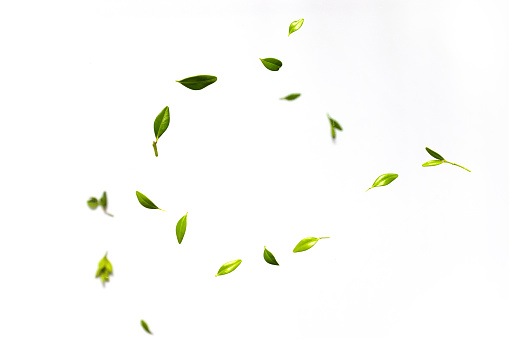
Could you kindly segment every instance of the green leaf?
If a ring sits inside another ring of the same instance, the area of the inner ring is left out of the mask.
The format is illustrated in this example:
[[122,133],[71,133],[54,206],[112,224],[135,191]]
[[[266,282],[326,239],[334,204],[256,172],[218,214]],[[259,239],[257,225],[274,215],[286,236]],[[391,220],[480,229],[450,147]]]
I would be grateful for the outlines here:
[[339,123],[335,120],[331,118],[329,114],[327,114],[331,128],[331,135],[333,140],[335,140],[336,136],[336,129],[340,131],[342,131],[343,130]]
[[189,89],[196,90],[200,90],[208,86],[217,81],[217,77],[216,76],[206,75],[199,75],[197,76],[189,77],[176,82],[178,82]]
[[309,249],[315,245],[318,241],[318,240],[328,238],[330,237],[322,237],[318,238],[312,237],[308,237],[303,239],[295,246],[295,248],[293,250],[294,253],[305,251]]
[[392,173],[388,173],[386,174],[380,175],[375,181],[373,185],[367,190],[366,191],[374,187],[385,186],[389,184],[393,181],[398,177],[398,174]]
[[263,256],[266,262],[272,265],[279,265],[274,256],[269,250],[268,251],[264,245],[264,251]]
[[282,100],[286,100],[290,101],[294,100],[300,96],[302,94],[298,93],[292,93],[294,94],[290,94],[285,97],[279,99]]
[[445,160],[441,155],[436,152],[432,150],[427,147],[425,148],[428,153],[433,157],[436,159],[441,160]]
[[272,71],[277,71],[282,67],[282,63],[280,60],[273,58],[268,58],[262,59],[260,58],[261,61],[266,68]]
[[102,197],[100,199],[99,203],[101,207],[102,207],[104,211],[106,211],[107,205],[107,196],[105,191],[104,190]]
[[113,274],[113,270],[111,262],[107,259],[107,251],[105,255],[102,259],[101,259],[98,265],[98,268],[96,272],[96,278],[100,277],[103,284],[103,286],[105,286],[105,282],[109,282],[109,276]]
[[92,197],[87,201],[88,206],[93,210],[94,210],[98,207],[99,203],[97,199],[98,198]]
[[138,191],[136,191],[136,195],[138,200],[140,204],[146,208],[151,209],[161,209],[154,204],[150,199],[140,192]]
[[289,32],[288,36],[294,32],[300,29],[303,24],[304,20],[305,19],[300,19],[295,21],[294,21],[290,24],[289,31]]
[[169,125],[170,121],[169,107],[167,106],[159,113],[154,122],[154,131],[156,139],[156,143],[159,138],[167,129]]
[[152,334],[152,333],[149,328],[147,324],[144,320],[141,320],[141,325],[146,332],[150,334]]
[[232,272],[241,264],[242,260],[238,259],[236,260],[235,260],[228,262],[221,266],[216,275],[216,277],[220,275],[224,275]]
[[445,162],[441,160],[432,160],[427,162],[423,164],[422,163],[422,167],[436,166],[441,164]]
[[186,231],[187,223],[187,215],[188,213],[185,214],[178,222],[176,226],[176,234],[179,245],[182,241]]

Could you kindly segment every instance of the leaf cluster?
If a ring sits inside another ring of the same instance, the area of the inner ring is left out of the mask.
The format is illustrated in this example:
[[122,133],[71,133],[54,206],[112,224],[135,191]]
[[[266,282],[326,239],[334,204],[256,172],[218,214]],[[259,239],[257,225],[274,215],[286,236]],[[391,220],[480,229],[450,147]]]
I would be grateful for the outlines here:
[[99,205],[103,209],[104,213],[112,217],[114,216],[107,212],[107,207],[108,203],[107,196],[106,192],[103,192],[103,194],[99,200],[98,199],[94,197],[90,197],[88,201],[87,202],[88,206],[93,210],[95,210]]
[[103,284],[103,286],[105,286],[105,282],[109,282],[109,276],[113,274],[113,270],[111,262],[107,259],[107,252],[105,255],[100,261],[98,265],[98,268],[96,272],[96,278],[100,278]]

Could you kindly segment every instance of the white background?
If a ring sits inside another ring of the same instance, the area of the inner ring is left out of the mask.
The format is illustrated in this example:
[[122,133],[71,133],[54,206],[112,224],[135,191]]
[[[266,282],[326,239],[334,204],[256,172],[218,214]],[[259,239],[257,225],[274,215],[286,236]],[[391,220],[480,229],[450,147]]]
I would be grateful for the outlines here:
[[[509,294],[508,137],[509,83],[509,4],[505,1],[407,1],[342,0],[318,1],[167,1],[158,0],[23,1],[5,0],[0,5],[0,136],[1,148],[0,285],[0,338],[148,338],[139,323],[144,318],[157,338],[508,338]],[[159,157],[153,156],[153,119],[168,104],[172,122],[158,143]],[[200,91],[192,91],[174,81],[200,74],[216,75],[219,81]],[[426,146],[473,171],[447,165],[422,169],[421,164],[430,159]],[[94,276],[99,261],[107,251],[115,272],[105,287]],[[99,197],[106,190],[113,219],[86,206],[89,196]],[[330,236],[305,253],[291,253],[300,238]],[[390,172],[401,175],[392,184],[365,192],[379,175]],[[215,278],[220,265],[235,258],[244,260],[234,273]],[[182,244],[176,243],[175,224],[188,211],[188,229]],[[134,191],[141,191],[167,212],[141,208]],[[284,65],[277,73],[265,69],[258,58],[278,57]],[[331,141],[327,112],[343,126],[335,144]],[[281,266],[267,265],[262,256],[264,244],[274,254]],[[303,27],[288,38],[288,24],[304,17]],[[303,96],[289,103],[278,99],[296,91]]]

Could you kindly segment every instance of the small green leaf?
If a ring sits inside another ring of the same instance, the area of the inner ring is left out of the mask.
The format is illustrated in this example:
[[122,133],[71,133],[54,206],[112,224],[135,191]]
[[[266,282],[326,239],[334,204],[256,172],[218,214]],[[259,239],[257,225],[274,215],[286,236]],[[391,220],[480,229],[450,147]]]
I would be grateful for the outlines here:
[[242,260],[238,259],[236,260],[235,260],[228,262],[221,266],[216,275],[216,277],[220,275],[224,275],[232,272],[241,264]]
[[176,234],[179,245],[182,241],[186,231],[187,223],[187,215],[188,213],[185,214],[178,222],[176,226]]
[[290,94],[285,97],[279,99],[282,100],[286,100],[290,101],[294,100],[300,96],[302,94],[298,93],[292,93],[294,94]]
[[136,191],[136,195],[138,200],[140,204],[146,208],[151,209],[161,209],[154,204],[150,199],[140,192],[138,191]]
[[98,207],[99,203],[97,199],[98,198],[92,197],[87,201],[88,206],[93,210],[94,210]]
[[398,174],[392,173],[388,173],[386,174],[380,175],[375,181],[373,185],[367,190],[366,191],[374,187],[385,186],[389,184],[393,181],[398,177]]
[[423,164],[422,163],[422,167],[436,166],[444,163],[444,161],[440,160],[432,160],[427,162]]
[[305,251],[309,249],[315,245],[318,241],[318,240],[328,238],[330,237],[322,237],[318,238],[312,237],[308,237],[303,239],[295,246],[295,248],[293,250],[294,253]]
[[141,325],[146,332],[150,334],[152,334],[152,333],[149,328],[147,324],[144,320],[141,320]]
[[425,148],[428,153],[433,157],[436,159],[441,160],[445,160],[441,155],[427,147]]
[[268,251],[264,245],[264,249],[263,256],[266,262],[272,265],[279,265],[274,256],[269,250]]
[[167,129],[169,125],[170,121],[169,107],[167,106],[159,113],[154,122],[154,131],[156,139],[156,143],[159,138]]
[[100,199],[99,203],[101,207],[102,207],[105,212],[107,208],[107,196],[105,191],[104,190],[102,197]]
[[261,61],[266,68],[272,71],[277,71],[282,67],[282,63],[280,60],[273,58],[268,58],[262,59],[260,58]]
[[336,129],[340,131],[342,131],[343,130],[339,123],[335,120],[331,118],[329,114],[327,114],[327,118],[328,117],[331,129],[331,134],[333,141],[335,140],[336,136]]
[[98,269],[96,272],[96,278],[100,277],[103,284],[103,286],[105,286],[105,282],[109,282],[109,276],[113,274],[113,270],[111,262],[107,259],[107,252],[104,257],[101,260],[98,265]]
[[194,76],[183,79],[179,81],[175,81],[178,82],[184,86],[190,89],[195,90],[200,90],[208,86],[217,81],[217,77],[216,76],[206,75],[197,75],[199,76]]
[[300,29],[303,24],[304,20],[305,19],[300,19],[295,21],[294,21],[290,24],[289,31],[289,32],[288,36],[294,32]]

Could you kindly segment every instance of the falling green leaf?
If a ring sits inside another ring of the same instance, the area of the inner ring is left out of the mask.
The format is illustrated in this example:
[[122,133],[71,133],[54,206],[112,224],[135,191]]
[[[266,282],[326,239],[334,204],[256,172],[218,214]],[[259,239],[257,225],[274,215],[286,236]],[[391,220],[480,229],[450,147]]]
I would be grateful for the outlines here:
[[102,196],[100,200],[99,199],[99,204],[102,208],[105,214],[109,215],[109,216],[113,217],[113,215],[107,212],[107,196],[105,191],[104,191]]
[[289,31],[289,32],[288,36],[294,32],[300,29],[303,24],[304,20],[305,19],[300,19],[295,21],[294,21],[290,24]]
[[188,213],[185,214],[178,222],[176,226],[176,234],[179,245],[182,241],[186,231],[187,223],[187,215]]
[[285,97],[279,99],[282,100],[286,100],[290,101],[294,100],[300,96],[302,94],[298,93],[292,93],[294,94],[290,94]]
[[333,141],[335,141],[336,135],[336,129],[338,129],[340,131],[342,131],[342,128],[339,123],[335,120],[331,118],[329,114],[327,114],[327,118],[328,117],[331,129],[331,134]]
[[440,161],[432,160],[427,162],[422,165],[424,167],[434,166],[438,165],[442,163],[448,163],[464,169],[469,172],[471,172],[470,170],[458,164],[445,160],[441,155],[434,151],[426,147],[426,151],[433,157],[440,160]]
[[274,256],[269,250],[268,251],[264,245],[264,249],[263,256],[266,262],[272,265],[279,265]]
[[422,167],[436,166],[444,163],[444,161],[442,160],[432,160],[427,162],[423,164],[422,163]]
[[167,129],[169,125],[170,121],[169,107],[167,105],[157,116],[154,121],[154,131],[156,139],[153,143],[154,153],[155,151],[155,156],[158,157],[157,144],[158,140]]
[[238,259],[236,260],[235,260],[228,262],[221,266],[216,275],[216,277],[220,275],[224,275],[232,272],[241,264],[242,260]]
[[147,324],[144,320],[141,320],[141,325],[146,332],[150,334],[152,334],[152,333],[149,328]]
[[136,191],[136,195],[138,200],[143,207],[150,209],[159,209],[163,211],[164,211],[155,205],[150,199],[140,192],[138,191]]
[[87,201],[88,206],[93,210],[94,210],[98,207],[99,203],[97,199],[98,198],[92,197]]
[[282,63],[280,60],[273,58],[268,58],[262,59],[260,58],[261,61],[266,68],[272,71],[277,71],[282,67]]
[[380,175],[375,181],[371,187],[367,190],[366,191],[374,187],[385,186],[389,184],[393,181],[398,177],[398,174],[392,173],[388,173],[386,174]]
[[188,88],[194,90],[200,90],[208,86],[217,81],[217,77],[216,76],[206,75],[197,75],[199,76],[194,76],[183,79],[179,81],[175,81],[178,82]]
[[102,259],[101,259],[98,265],[98,269],[96,273],[96,278],[100,277],[103,284],[103,286],[105,286],[105,282],[109,282],[109,276],[113,274],[113,270],[111,262],[107,259],[107,251],[105,255]]
[[318,238],[312,237],[308,237],[303,239],[295,246],[295,248],[293,250],[294,253],[305,251],[309,249],[315,245],[318,241],[318,240],[328,238],[330,237],[322,237]]
[[441,160],[445,160],[441,155],[427,147],[425,148],[428,153],[433,157],[436,159]]

